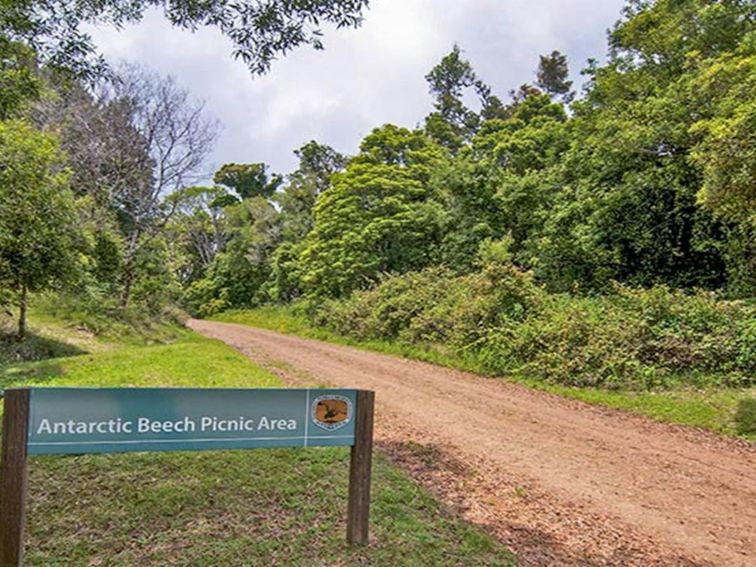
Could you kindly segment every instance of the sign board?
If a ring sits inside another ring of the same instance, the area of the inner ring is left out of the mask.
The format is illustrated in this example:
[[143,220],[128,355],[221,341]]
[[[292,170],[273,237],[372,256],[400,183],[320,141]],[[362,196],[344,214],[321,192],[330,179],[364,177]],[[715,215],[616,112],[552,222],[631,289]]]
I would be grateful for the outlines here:
[[353,445],[355,432],[356,390],[264,389],[247,390],[219,389],[92,389],[36,388],[30,390],[28,444],[28,455],[45,454],[227,449]]
[[22,566],[28,455],[116,452],[270,448],[277,447],[351,446],[347,519],[347,541],[352,544],[366,544],[368,538],[374,395],[371,391],[344,389],[161,389],[19,388],[5,391],[0,462],[0,567]]

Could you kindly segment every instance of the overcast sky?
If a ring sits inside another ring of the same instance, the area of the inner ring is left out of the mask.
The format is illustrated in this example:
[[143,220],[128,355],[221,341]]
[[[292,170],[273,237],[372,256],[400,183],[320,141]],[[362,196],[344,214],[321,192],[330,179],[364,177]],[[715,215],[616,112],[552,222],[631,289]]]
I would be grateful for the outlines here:
[[355,30],[327,30],[324,52],[302,47],[276,62],[267,76],[253,77],[242,63],[231,58],[231,44],[216,31],[205,29],[193,34],[172,28],[157,11],[148,13],[143,22],[119,32],[106,28],[92,31],[100,50],[112,62],[123,60],[137,62],[165,74],[171,74],[205,104],[209,113],[221,122],[222,130],[207,168],[208,172],[227,162],[267,162],[277,172],[288,173],[297,164],[292,151],[313,138],[346,153],[354,153],[361,139],[375,127],[388,122],[414,128],[432,108],[424,75],[458,42],[477,73],[502,99],[514,86],[533,81],[539,55],[557,49],[568,55],[576,85],[580,80],[579,71],[590,56],[603,59],[606,51],[606,31],[618,17],[625,0],[372,0],[362,27]]

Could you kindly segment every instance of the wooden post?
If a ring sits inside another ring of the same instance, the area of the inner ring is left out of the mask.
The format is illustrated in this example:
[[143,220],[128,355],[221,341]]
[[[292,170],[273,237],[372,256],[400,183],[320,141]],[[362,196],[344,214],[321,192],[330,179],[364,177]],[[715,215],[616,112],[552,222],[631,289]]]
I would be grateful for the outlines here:
[[26,389],[13,389],[5,391],[2,437],[2,446],[0,458],[0,567],[21,567],[23,559],[25,516],[25,503],[27,476],[27,441],[30,391]]
[[347,514],[347,542],[352,545],[363,545],[368,543],[369,531],[369,516],[373,441],[374,391],[359,390],[356,397],[357,412],[355,424],[355,442],[351,450],[348,509]]

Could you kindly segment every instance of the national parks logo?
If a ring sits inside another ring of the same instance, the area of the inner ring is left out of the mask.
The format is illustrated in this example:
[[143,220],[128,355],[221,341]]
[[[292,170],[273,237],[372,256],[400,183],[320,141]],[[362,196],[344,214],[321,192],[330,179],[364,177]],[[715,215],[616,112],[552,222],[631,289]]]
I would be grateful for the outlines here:
[[352,403],[350,399],[346,397],[337,395],[323,395],[314,399],[311,406],[312,418],[316,425],[328,431],[333,431],[345,426],[352,420]]

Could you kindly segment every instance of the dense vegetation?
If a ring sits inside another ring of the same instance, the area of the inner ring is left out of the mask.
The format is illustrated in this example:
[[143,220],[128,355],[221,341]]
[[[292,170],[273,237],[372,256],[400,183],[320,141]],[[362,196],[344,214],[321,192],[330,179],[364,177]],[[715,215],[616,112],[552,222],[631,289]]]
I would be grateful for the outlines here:
[[[370,288],[387,274],[403,274],[439,265],[458,275],[480,272],[483,253],[492,248],[505,249],[514,268],[531,274],[535,284],[550,292],[611,293],[617,281],[627,286],[717,290],[731,298],[752,298],[756,283],[754,141],[756,56],[753,3],[688,1],[630,2],[610,35],[610,57],[606,65],[588,64],[586,90],[567,107],[564,101],[572,99],[565,58],[557,52],[541,57],[537,85],[522,85],[505,105],[478,77],[457,46],[427,76],[436,109],[417,130],[388,125],[377,128],[363,140],[358,154],[348,159],[314,142],[300,149],[301,167],[286,180],[266,178],[264,165],[248,166],[257,186],[249,190],[217,177],[243,201],[234,207],[194,209],[195,219],[221,215],[225,224],[208,227],[207,237],[222,229],[226,241],[211,262],[188,278],[187,305],[200,314],[236,307],[303,298],[317,302],[325,298],[347,298],[352,292]],[[479,94],[480,111],[471,110],[462,101],[468,91]]]
[[[60,31],[87,21],[127,22],[152,2],[136,3],[134,14],[123,13],[117,3],[77,8],[71,19],[59,19],[54,10],[26,29],[34,1],[2,16],[3,96],[1,101],[0,300],[18,310],[20,337],[29,299],[52,287],[85,327],[96,327],[106,321],[175,316],[175,304],[200,317],[237,308],[296,303],[315,322],[355,338],[391,340],[473,355],[493,374],[518,373],[561,384],[651,388],[680,382],[749,387],[756,376],[756,332],[753,301],[756,285],[756,9],[748,0],[630,0],[610,33],[607,63],[588,61],[582,93],[573,92],[566,57],[557,51],[541,56],[533,83],[511,90],[508,99],[497,96],[455,46],[426,76],[435,108],[415,130],[390,124],[374,128],[351,157],[313,140],[296,151],[300,166],[288,175],[275,174],[263,163],[229,163],[215,173],[212,186],[196,186],[217,126],[176,82],[130,66],[99,72],[85,37],[71,36],[81,49],[69,51]],[[237,37],[222,19],[216,23],[246,49],[253,69],[264,68],[274,54],[262,25],[259,40]],[[363,1],[336,7],[325,1],[312,17],[357,25]],[[183,27],[212,20],[211,14],[168,12],[170,20]],[[310,21],[297,9],[265,24]],[[317,35],[277,46],[281,50],[317,39]]]
[[[204,316],[226,309],[295,301],[312,322],[358,340],[388,340],[476,358],[483,370],[496,374],[518,374],[562,384],[647,389],[682,383],[693,385],[752,386],[756,375],[756,311],[752,301],[756,288],[756,96],[756,9],[751,2],[658,1],[629,2],[609,37],[609,60],[604,66],[590,62],[584,92],[576,99],[567,78],[567,62],[558,51],[541,57],[536,85],[521,85],[506,104],[492,93],[456,47],[426,76],[436,109],[416,131],[385,124],[364,138],[358,154],[347,159],[314,142],[300,149],[301,167],[274,191],[257,190],[254,197],[223,211],[227,243],[203,272],[191,277],[184,297],[190,310]],[[478,94],[481,107],[476,111],[464,105],[468,93]]]
[[407,344],[431,347],[460,355],[473,355],[486,373],[501,375],[523,375],[568,385],[649,388],[673,384],[682,378],[697,385],[752,386],[756,372],[756,308],[739,302],[718,300],[712,292],[700,291],[688,294],[661,286],[646,290],[617,285],[611,294],[585,297],[548,293],[534,283],[532,277],[509,265],[488,264],[481,272],[456,277],[447,270],[437,268],[391,277],[372,290],[354,293],[348,300],[327,302],[315,315],[316,322],[357,339],[395,340]]

